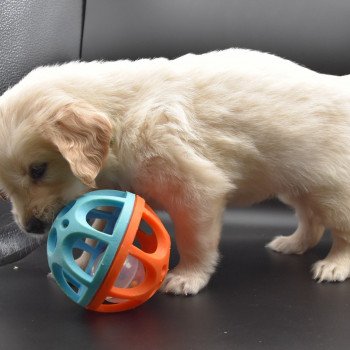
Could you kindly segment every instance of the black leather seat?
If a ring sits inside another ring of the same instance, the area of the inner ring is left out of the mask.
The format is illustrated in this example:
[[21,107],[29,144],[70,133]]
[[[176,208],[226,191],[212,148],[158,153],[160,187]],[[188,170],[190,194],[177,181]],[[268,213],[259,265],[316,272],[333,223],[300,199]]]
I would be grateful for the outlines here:
[[[247,209],[228,209],[225,215],[221,245],[222,259],[217,272],[206,289],[195,297],[176,297],[157,294],[147,303],[134,310],[119,314],[103,315],[86,311],[69,301],[46,275],[48,270],[44,245],[15,263],[38,245],[23,234],[8,235],[8,224],[13,228],[8,202],[0,202],[0,223],[1,227],[0,248],[2,262],[13,262],[0,268],[0,328],[1,334],[0,347],[6,349],[56,349],[84,347],[84,349],[113,349],[125,347],[135,349],[334,349],[348,349],[350,341],[348,326],[350,322],[350,281],[339,284],[317,284],[311,280],[310,265],[325,256],[330,246],[328,234],[315,249],[302,256],[284,256],[267,251],[264,246],[275,234],[289,234],[295,229],[296,221],[291,211],[276,202],[270,202]],[[199,0],[190,2],[165,0],[126,1],[104,0],[97,1],[7,0],[0,3],[0,93],[17,81],[34,66],[78,59],[111,59],[162,56],[174,57],[187,52],[201,52],[235,46],[269,51],[293,60],[324,73],[339,74],[350,74],[349,20],[350,3],[346,0],[336,0],[331,3],[314,0],[299,2],[272,0],[261,1],[251,0],[219,1]],[[178,257],[173,243],[171,266],[175,265]],[[16,242],[16,249],[6,250],[9,239]],[[172,234],[172,225],[166,216],[161,216]]]

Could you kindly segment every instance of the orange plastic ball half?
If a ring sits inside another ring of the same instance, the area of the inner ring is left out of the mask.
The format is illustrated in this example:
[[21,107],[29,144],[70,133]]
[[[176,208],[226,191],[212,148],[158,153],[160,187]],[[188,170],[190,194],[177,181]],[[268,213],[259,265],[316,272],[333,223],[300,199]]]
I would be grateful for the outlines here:
[[[170,238],[165,228],[159,218],[140,196],[136,196],[133,212],[124,238],[116,254],[109,270],[102,284],[87,308],[88,309],[101,312],[113,312],[122,311],[134,308],[148,300],[160,287],[165,277],[169,267],[170,245]],[[126,259],[129,254],[138,259],[143,265],[145,272],[144,280],[139,284],[133,287],[125,288],[118,288],[114,285]],[[144,220],[152,230],[152,234],[143,232],[140,227],[141,220]],[[114,303],[108,302],[108,298],[117,298],[118,302]],[[135,245],[137,240],[139,248]]]

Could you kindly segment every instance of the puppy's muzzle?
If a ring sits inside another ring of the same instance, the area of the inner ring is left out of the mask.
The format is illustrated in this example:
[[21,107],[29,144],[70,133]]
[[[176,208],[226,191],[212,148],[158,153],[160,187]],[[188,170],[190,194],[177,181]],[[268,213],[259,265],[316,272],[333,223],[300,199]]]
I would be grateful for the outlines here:
[[34,234],[43,234],[46,232],[47,224],[34,216],[30,218],[26,224],[25,229],[28,232]]

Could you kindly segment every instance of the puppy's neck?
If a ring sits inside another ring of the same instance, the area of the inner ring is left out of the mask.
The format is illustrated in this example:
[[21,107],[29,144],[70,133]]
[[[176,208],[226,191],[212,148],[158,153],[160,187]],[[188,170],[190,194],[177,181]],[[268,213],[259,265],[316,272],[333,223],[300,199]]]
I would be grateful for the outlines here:
[[122,165],[120,161],[115,154],[111,151],[106,159],[102,168],[96,179],[96,184],[99,189],[114,189],[133,192],[133,188],[132,184],[133,180],[132,176],[130,176],[133,172],[130,168],[131,164],[126,167],[123,163]]

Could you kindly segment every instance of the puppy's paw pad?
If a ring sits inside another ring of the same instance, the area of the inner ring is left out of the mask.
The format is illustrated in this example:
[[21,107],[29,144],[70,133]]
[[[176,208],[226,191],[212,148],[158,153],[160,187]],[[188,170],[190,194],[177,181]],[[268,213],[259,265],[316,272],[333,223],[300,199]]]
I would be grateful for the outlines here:
[[296,241],[294,237],[290,236],[276,236],[271,242],[266,245],[266,247],[274,251],[285,254],[301,254],[305,252],[306,251],[306,247],[301,244],[302,243]]
[[167,275],[162,285],[160,290],[164,293],[168,293],[178,295],[194,295],[198,293],[208,283],[210,276],[205,273],[200,273],[186,270],[174,269]]
[[319,282],[327,281],[330,282],[336,282],[336,281],[340,282],[346,280],[350,275],[350,267],[348,264],[336,263],[328,261],[325,259],[315,263],[312,268],[313,278]]

